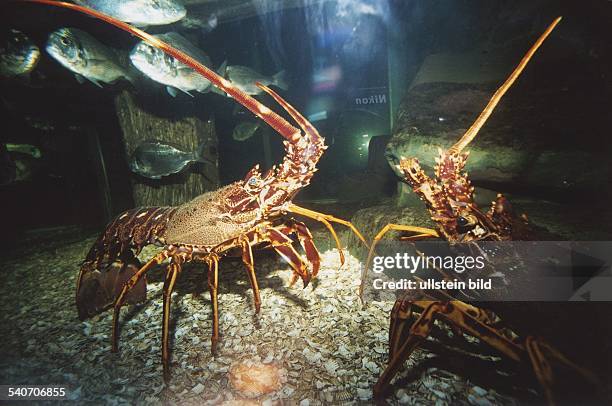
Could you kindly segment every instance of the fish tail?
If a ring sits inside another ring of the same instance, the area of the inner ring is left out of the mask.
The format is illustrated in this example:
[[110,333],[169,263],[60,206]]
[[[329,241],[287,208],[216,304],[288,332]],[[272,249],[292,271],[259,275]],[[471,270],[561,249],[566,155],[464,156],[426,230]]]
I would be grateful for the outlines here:
[[123,77],[133,85],[135,86],[136,84],[136,74],[132,72],[128,69],[126,69],[125,68]]
[[215,165],[217,164],[210,159],[204,156],[205,154],[206,148],[208,144],[206,141],[202,141],[194,152],[194,156],[193,158],[194,162],[205,163]]
[[279,88],[283,90],[287,90],[288,88],[288,76],[286,71],[285,70],[281,70],[273,76],[273,84]]

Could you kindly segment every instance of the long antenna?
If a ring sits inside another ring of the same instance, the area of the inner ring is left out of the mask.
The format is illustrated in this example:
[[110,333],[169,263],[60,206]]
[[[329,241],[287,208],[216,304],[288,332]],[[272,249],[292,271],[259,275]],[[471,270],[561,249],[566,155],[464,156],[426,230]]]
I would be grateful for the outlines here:
[[449,154],[453,153],[458,154],[474,139],[479,131],[485,123],[501,99],[507,91],[513,84],[522,72],[532,57],[563,17],[559,17],[554,20],[524,56],[512,73],[507,79],[498,89],[491,98],[486,106],[475,121],[458,142],[453,145],[448,151]]

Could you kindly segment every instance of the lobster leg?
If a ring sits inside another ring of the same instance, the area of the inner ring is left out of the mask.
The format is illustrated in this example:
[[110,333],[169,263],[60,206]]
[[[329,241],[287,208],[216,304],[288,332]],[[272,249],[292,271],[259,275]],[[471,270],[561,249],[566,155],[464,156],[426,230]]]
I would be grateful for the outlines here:
[[119,316],[120,310],[125,300],[127,294],[152,267],[162,262],[168,258],[170,254],[167,250],[164,250],[150,260],[135,273],[124,285],[114,304],[114,308],[112,330],[112,337],[111,339],[112,345],[111,352],[118,352],[118,332]]
[[544,391],[544,394],[549,405],[554,405],[553,388],[554,379],[551,366],[547,358],[544,354],[544,349],[554,358],[580,374],[589,382],[594,385],[598,385],[600,381],[589,371],[584,369],[570,361],[561,353],[540,339],[532,336],[528,336],[525,341],[525,347],[533,369],[536,376]]
[[404,299],[396,301],[391,312],[389,335],[389,359],[393,359],[399,348],[398,347],[405,335],[404,331],[409,324],[407,322],[412,316],[412,303],[406,296]]
[[367,272],[375,252],[375,248],[378,243],[387,232],[391,230],[400,231],[416,232],[417,234],[411,239],[416,239],[419,237],[425,238],[430,237],[439,237],[437,230],[422,227],[401,225],[390,223],[383,227],[375,237],[370,247],[367,259],[365,264],[359,291],[359,295],[362,299],[365,280],[367,276]]
[[[430,334],[436,317],[455,325],[469,334],[478,338],[515,361],[520,362],[525,349],[476,317],[472,317],[473,307],[460,301],[445,302],[435,301],[416,301],[412,302],[404,302],[399,308],[394,308],[397,312],[395,331],[390,338],[390,346],[393,356],[374,388],[374,393],[381,397],[389,385],[391,380],[402,366],[404,362],[411,354]],[[408,308],[411,305],[424,309],[419,317],[411,326],[406,339],[401,336],[402,327],[400,324],[408,321],[404,318],[410,315]],[[404,341],[400,346],[397,341]]]
[[294,271],[291,283],[292,286],[296,281],[298,276],[302,279],[305,289],[308,285],[312,276],[304,261],[292,245],[292,240],[281,232],[274,228],[267,229],[268,238],[272,243],[272,245],[275,250],[281,257],[287,261]]
[[314,243],[312,235],[310,231],[304,223],[296,221],[292,219],[293,220],[288,221],[286,225],[280,230],[285,234],[295,233],[297,236],[309,262],[312,266],[312,278],[316,277],[320,268],[321,259],[320,258],[320,254]]
[[[316,220],[325,224],[324,219],[328,222],[333,222],[338,223],[344,225],[350,229],[363,243],[367,247],[369,247],[365,239],[362,235],[352,223],[348,221],[341,219],[337,218],[333,216],[318,212],[309,209],[303,208],[294,204],[289,204],[288,211],[293,213],[300,214],[306,217]],[[337,241],[337,236],[333,230],[330,225],[328,228],[336,240]]]
[[213,330],[211,338],[211,352],[215,355],[218,340],[219,338],[219,328],[218,305],[218,268],[219,258],[217,254],[212,253],[205,259],[209,268],[208,271],[208,282],[211,298],[213,313]]
[[162,360],[164,375],[164,379],[167,383],[169,379],[169,322],[170,314],[171,296],[177,277],[181,270],[181,267],[179,262],[173,258],[171,263],[168,265],[164,283],[163,294],[163,308],[162,331]]
[[384,394],[392,379],[410,356],[413,351],[424,341],[431,332],[433,325],[435,313],[443,308],[444,304],[440,302],[432,302],[423,312],[411,327],[408,335],[403,344],[399,346],[397,341],[401,338],[398,334],[401,330],[401,326],[395,325],[393,337],[390,337],[390,349],[396,349],[392,351],[393,355],[390,359],[389,363],[379,378],[373,390],[374,395],[378,397]]
[[260,312],[260,308],[261,302],[260,293],[256,276],[254,268],[254,263],[252,249],[248,239],[244,239],[241,241],[242,251],[242,260],[246,267],[250,282],[253,292],[254,298],[255,312],[258,313]]

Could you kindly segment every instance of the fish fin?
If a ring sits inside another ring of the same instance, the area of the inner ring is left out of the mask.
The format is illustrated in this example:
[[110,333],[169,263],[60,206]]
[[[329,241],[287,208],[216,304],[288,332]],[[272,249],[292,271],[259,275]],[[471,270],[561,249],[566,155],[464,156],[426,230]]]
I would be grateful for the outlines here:
[[76,74],[74,75],[78,83],[81,84],[85,83],[86,80],[85,79],[82,75],[78,74]]
[[103,88],[103,87],[100,83],[100,82],[95,79],[90,78],[86,77],[85,78],[97,86],[101,88]]
[[227,60],[224,60],[224,61],[219,67],[217,70],[217,73],[221,76],[225,78],[226,74],[227,66]]
[[178,90],[190,96],[191,97],[195,97],[189,91],[179,88],[168,86],[166,86],[166,89],[169,94],[173,97],[176,97],[178,93]]
[[173,97],[176,97],[178,93],[176,88],[169,86],[167,86],[166,89],[169,95]]
[[123,67],[123,73],[125,74],[122,76],[134,86],[136,86],[137,81],[138,77],[138,71],[135,69],[131,67]]
[[288,80],[287,73],[285,70],[281,70],[273,76],[273,84],[277,86],[279,88],[283,90],[287,90],[288,88]]
[[215,86],[213,84],[211,91],[213,93],[214,93],[218,94],[222,96],[226,96],[229,97],[226,93]]
[[215,165],[217,164],[210,159],[209,159],[204,156],[204,153],[208,144],[205,140],[203,142],[199,144],[196,150],[193,155],[193,159],[192,162],[202,163],[207,164]]

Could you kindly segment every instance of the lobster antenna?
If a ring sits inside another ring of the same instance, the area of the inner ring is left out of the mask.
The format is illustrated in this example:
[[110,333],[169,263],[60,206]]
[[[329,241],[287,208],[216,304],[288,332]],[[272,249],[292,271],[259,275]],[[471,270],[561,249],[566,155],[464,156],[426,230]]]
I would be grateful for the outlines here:
[[513,84],[520,75],[532,57],[563,17],[559,17],[554,20],[529,50],[508,78],[497,90],[493,95],[484,109],[469,129],[465,133],[460,140],[451,147],[448,151],[449,154],[458,154],[474,139],[479,131],[485,123],[503,96]]
[[131,25],[100,12],[90,8],[75,4],[61,1],[47,0],[13,0],[30,3],[35,3],[71,9],[101,20],[113,25],[141,39],[147,43],[159,49],[195,70],[207,79],[214,85],[225,92],[268,124],[285,138],[292,142],[297,141],[300,137],[301,133],[297,128],[293,126],[282,117],[259,102],[255,99],[234,86],[230,82],[213,71],[190,56],[152,35]]

